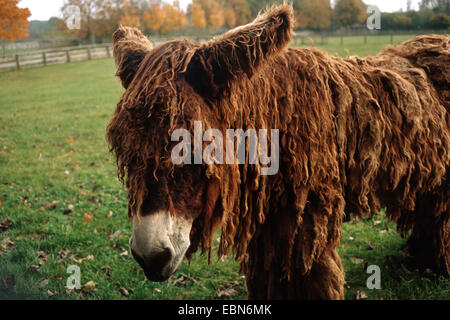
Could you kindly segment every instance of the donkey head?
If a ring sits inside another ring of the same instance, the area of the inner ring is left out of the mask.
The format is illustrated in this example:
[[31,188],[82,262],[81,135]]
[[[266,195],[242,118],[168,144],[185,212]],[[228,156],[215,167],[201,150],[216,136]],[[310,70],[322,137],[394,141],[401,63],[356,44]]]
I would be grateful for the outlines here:
[[194,121],[201,121],[211,128],[221,128],[222,122],[217,112],[220,102],[241,79],[250,79],[270,59],[280,53],[292,37],[293,17],[292,8],[286,4],[269,10],[250,24],[237,28],[210,42],[200,44],[186,40],[172,41],[153,48],[148,40],[137,29],[121,27],[114,35],[114,55],[118,70],[117,75],[122,82],[125,91],[107,128],[107,138],[112,151],[116,154],[120,178],[125,181],[129,192],[129,215],[133,222],[134,231],[130,241],[131,253],[144,270],[148,280],[163,281],[169,278],[179,267],[191,243],[193,235],[191,231],[195,219],[209,219],[220,204],[221,191],[224,187],[217,178],[218,174],[211,171],[211,166],[190,164],[179,165],[172,162],[171,153],[174,145],[170,138],[174,130],[182,128],[194,133]]

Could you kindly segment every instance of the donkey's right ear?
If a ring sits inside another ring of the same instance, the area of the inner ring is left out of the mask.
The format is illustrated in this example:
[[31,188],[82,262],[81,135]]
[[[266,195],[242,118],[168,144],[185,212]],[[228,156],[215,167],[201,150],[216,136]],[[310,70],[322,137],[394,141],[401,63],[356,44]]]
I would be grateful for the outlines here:
[[115,61],[117,68],[116,76],[120,78],[124,88],[127,89],[134,77],[143,59],[152,49],[152,44],[138,29],[129,27],[120,26],[113,36],[113,50]]
[[292,5],[284,4],[269,9],[264,14],[260,15],[250,24],[236,28],[215,39],[200,46],[192,55],[185,71],[185,79],[202,95],[214,98],[219,96],[229,87],[230,83],[244,76],[251,77],[272,57],[276,56],[290,41],[293,33],[294,17]]

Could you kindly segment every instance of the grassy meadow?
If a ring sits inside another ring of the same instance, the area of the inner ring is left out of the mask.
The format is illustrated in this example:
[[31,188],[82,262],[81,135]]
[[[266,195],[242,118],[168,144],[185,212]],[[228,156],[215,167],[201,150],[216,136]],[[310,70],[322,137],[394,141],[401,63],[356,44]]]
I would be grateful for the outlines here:
[[[238,266],[230,256],[218,262],[216,257],[209,266],[206,258],[197,254],[189,264],[186,260],[180,269],[167,283],[151,283],[147,281],[141,269],[128,253],[128,239],[131,234],[131,225],[126,215],[126,192],[117,180],[113,157],[109,154],[105,138],[105,127],[122,92],[119,82],[114,76],[115,71],[113,59],[103,59],[0,74],[0,299],[246,299],[246,293],[242,275],[238,275]],[[450,282],[432,274],[420,275],[404,250],[404,240],[398,236],[393,225],[382,214],[371,220],[345,223],[340,249],[346,271],[346,299],[450,299]],[[342,56],[375,54],[389,42],[363,45],[362,38],[341,47],[338,39],[318,47]],[[378,265],[381,269],[381,290],[366,289],[366,280],[369,276],[365,271],[366,265]],[[80,266],[82,290],[69,290],[65,288],[68,277],[67,268],[72,265]]]

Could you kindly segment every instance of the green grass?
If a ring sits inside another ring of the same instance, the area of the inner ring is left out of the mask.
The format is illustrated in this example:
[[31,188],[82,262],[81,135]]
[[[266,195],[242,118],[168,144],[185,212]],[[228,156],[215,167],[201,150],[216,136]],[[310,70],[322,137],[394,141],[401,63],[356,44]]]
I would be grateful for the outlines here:
[[[217,292],[222,288],[234,288],[232,299],[246,299],[242,276],[238,274],[238,266],[231,257],[208,265],[207,258],[196,254],[190,264],[186,261],[169,282],[155,284],[147,281],[142,271],[130,256],[121,255],[128,247],[128,239],[131,234],[131,225],[126,216],[126,192],[118,182],[112,156],[108,152],[104,136],[106,125],[122,92],[119,82],[114,76],[115,71],[112,59],[67,64],[0,74],[0,224],[6,217],[13,222],[10,228],[0,232],[0,299],[218,299]],[[370,299],[448,299],[450,295],[450,283],[443,279],[430,279],[421,277],[403,250],[404,242],[397,234],[394,227],[382,215],[371,220],[345,224],[340,251],[345,266],[347,282],[346,299],[354,299],[357,291],[364,291]],[[88,292],[77,290],[68,293],[64,287],[69,276],[66,271],[69,265],[78,265],[81,270],[81,284],[95,281],[95,289]],[[382,271],[382,289],[371,291],[365,287],[367,276],[363,268],[366,264],[380,266]],[[63,249],[71,250],[67,257],[57,255]],[[129,297],[121,293],[121,287],[129,290]],[[122,234],[114,238],[109,236],[119,230]],[[373,220],[381,220],[381,224],[372,227]],[[69,204],[74,206],[73,212],[66,210]],[[38,256],[38,251],[45,252],[44,258]],[[48,204],[58,200],[53,209]],[[185,281],[175,281],[183,276]],[[93,215],[92,221],[85,218]],[[372,249],[367,249],[369,241]]]
[[[323,44],[322,39],[320,36],[305,37],[303,46],[301,44],[301,40],[299,38],[291,43],[292,46],[296,46],[309,47],[313,46],[326,51],[336,56],[345,57],[355,55],[363,57],[376,54],[390,44],[390,35],[369,35],[367,38],[367,44],[364,43],[364,36],[347,36],[343,38],[343,44],[341,44],[341,37],[326,37]],[[410,39],[414,36],[411,35],[395,35],[393,39],[393,45],[398,44]]]

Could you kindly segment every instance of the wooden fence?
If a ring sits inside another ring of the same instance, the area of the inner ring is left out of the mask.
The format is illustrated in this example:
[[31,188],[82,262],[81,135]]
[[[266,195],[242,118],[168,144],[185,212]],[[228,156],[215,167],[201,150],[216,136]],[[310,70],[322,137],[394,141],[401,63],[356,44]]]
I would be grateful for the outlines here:
[[103,58],[107,58],[112,56],[112,48],[111,44],[104,44],[106,45],[98,46],[74,47],[49,50],[36,51],[17,54],[12,56],[8,56],[4,58],[0,58],[0,72],[24,69],[45,66],[55,64],[61,64],[75,61],[79,61]]

